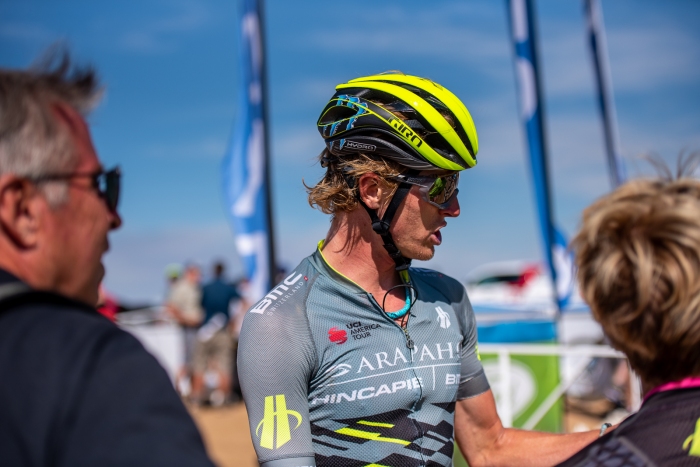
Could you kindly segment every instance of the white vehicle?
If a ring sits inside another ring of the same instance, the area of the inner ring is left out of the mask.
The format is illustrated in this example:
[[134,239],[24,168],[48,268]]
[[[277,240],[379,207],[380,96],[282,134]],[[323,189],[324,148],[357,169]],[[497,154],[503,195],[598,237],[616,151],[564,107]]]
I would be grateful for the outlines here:
[[588,307],[575,288],[565,309],[558,313],[551,279],[544,264],[534,261],[508,261],[490,263],[477,267],[468,274],[466,287],[479,324],[520,321],[547,320],[555,321],[557,325],[557,336],[560,344],[591,344],[600,342],[603,337],[601,328],[593,319]]

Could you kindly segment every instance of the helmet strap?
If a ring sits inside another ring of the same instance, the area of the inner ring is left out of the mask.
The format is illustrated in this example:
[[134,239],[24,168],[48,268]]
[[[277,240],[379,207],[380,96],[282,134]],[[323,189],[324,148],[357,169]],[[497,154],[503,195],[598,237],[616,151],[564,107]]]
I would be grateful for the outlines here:
[[[358,200],[367,212],[370,218],[374,232],[381,236],[384,247],[396,265],[396,270],[400,271],[408,269],[411,263],[411,259],[404,257],[396,245],[389,231],[392,222],[398,208],[411,189],[411,185],[407,183],[400,183],[385,212],[383,218],[379,218],[376,210],[369,208],[359,196],[358,191]],[[407,174],[414,175],[419,172],[411,170]]]

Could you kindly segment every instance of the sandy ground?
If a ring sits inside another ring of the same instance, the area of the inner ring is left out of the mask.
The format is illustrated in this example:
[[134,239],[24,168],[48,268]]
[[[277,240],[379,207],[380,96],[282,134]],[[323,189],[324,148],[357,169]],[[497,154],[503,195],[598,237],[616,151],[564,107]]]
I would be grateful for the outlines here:
[[[243,403],[239,403],[220,408],[204,408],[188,407],[199,427],[210,455],[219,467],[258,467],[258,464],[248,428],[247,414]],[[564,428],[569,432],[590,429],[599,429],[603,419],[598,416],[568,411],[564,419]],[[598,408],[589,406],[585,408],[590,412],[595,413]],[[615,423],[621,420],[609,420]],[[605,410],[604,406],[599,410]]]
[[202,434],[210,456],[219,467],[258,467],[256,455],[252,444],[248,426],[247,415],[243,402],[220,408],[204,408],[188,407]]

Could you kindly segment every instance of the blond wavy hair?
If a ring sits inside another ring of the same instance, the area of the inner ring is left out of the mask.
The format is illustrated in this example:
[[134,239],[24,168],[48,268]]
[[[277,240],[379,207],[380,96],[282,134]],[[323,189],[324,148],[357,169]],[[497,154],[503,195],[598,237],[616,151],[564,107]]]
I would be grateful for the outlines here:
[[380,158],[376,158],[360,153],[350,156],[337,157],[325,150],[318,156],[321,163],[326,166],[326,172],[323,178],[315,185],[311,187],[304,183],[308,196],[309,206],[319,208],[323,213],[334,215],[339,211],[351,212],[359,206],[359,199],[357,181],[363,175],[367,173],[374,173],[382,179],[389,196],[385,199],[391,199],[398,187],[398,183],[387,178],[403,173],[406,169],[391,160]]
[[630,181],[584,210],[582,228],[572,242],[576,255],[581,292],[612,344],[627,355],[631,365],[647,384],[656,385],[692,375],[700,375],[700,181],[693,178],[666,178]]

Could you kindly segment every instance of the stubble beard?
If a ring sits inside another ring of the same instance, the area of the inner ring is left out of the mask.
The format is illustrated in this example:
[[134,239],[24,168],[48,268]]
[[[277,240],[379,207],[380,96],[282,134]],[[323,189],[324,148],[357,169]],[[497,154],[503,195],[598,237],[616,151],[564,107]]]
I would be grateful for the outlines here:
[[416,248],[401,248],[400,244],[396,246],[400,249],[403,256],[412,260],[423,261],[427,261],[433,258],[435,254],[435,245],[430,245],[422,244]]

